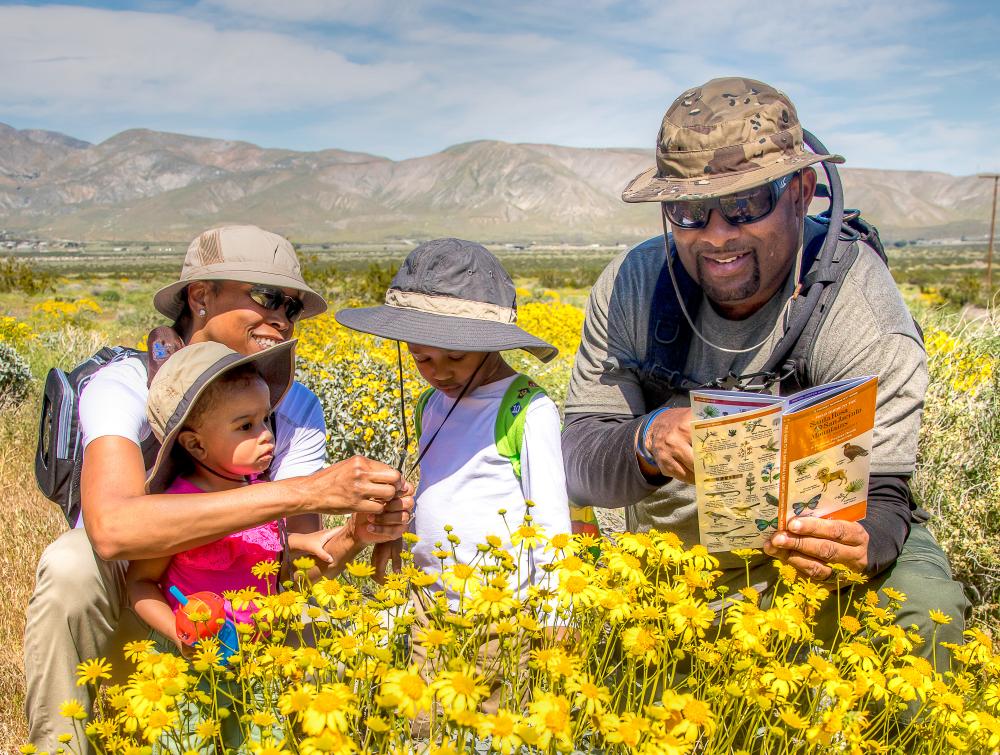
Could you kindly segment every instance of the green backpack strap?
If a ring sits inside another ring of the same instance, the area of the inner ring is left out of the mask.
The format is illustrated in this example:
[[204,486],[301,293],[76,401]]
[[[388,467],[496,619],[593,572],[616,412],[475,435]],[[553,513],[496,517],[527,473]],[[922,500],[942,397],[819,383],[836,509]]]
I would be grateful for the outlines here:
[[435,388],[428,387],[419,395],[414,408],[414,421],[416,436],[418,440],[422,432],[422,413],[430,397],[434,392]]
[[495,425],[495,441],[499,454],[511,462],[516,477],[520,482],[522,470],[520,458],[526,420],[526,410],[531,401],[538,395],[545,395],[545,390],[524,374],[519,374],[505,392],[498,410]]
[[[525,375],[518,375],[505,393],[498,411],[495,426],[495,441],[499,454],[510,461],[519,483],[522,479],[521,454],[528,405],[538,395],[546,395],[545,390]],[[599,537],[601,533],[596,515],[591,507],[579,507],[570,503],[571,530],[573,534],[588,534]],[[600,555],[600,548],[595,546],[589,550],[596,560]]]

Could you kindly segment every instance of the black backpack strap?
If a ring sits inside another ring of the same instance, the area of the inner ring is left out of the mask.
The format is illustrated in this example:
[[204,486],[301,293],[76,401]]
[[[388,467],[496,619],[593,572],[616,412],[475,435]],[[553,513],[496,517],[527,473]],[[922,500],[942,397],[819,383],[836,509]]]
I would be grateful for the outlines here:
[[[781,393],[786,394],[795,392],[809,385],[807,377],[808,357],[838,295],[848,272],[865,246],[887,264],[887,258],[876,228],[865,221],[857,210],[844,210],[844,220],[834,254],[827,261],[815,261],[803,278],[803,290],[807,293],[792,301],[786,336],[798,329],[798,337],[785,343],[779,342],[768,361],[781,377]],[[828,220],[822,213],[817,219],[822,223]]]
[[[688,274],[679,258],[672,236],[668,236],[669,258],[664,247],[663,236],[650,240],[656,243],[662,262],[653,292],[647,327],[647,351],[638,369],[647,409],[661,406],[674,392],[687,392],[697,385],[683,373],[692,341],[693,333],[682,308],[682,303],[692,319],[696,319],[702,298],[702,290]],[[676,289],[671,278],[671,267],[677,284]]]

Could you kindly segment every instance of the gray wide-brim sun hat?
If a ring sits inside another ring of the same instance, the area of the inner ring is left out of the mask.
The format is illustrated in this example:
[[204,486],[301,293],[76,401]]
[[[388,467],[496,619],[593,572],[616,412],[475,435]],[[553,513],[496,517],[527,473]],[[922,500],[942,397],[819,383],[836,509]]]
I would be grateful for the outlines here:
[[307,285],[302,275],[298,259],[292,244],[284,237],[252,225],[234,225],[212,229],[202,233],[191,242],[186,253],[179,280],[159,290],[154,297],[154,308],[174,321],[183,311],[184,293],[188,285],[195,281],[226,280],[296,289],[300,292],[303,303],[302,319],[322,314],[327,308],[326,300]]
[[276,408],[294,381],[296,340],[289,340],[254,354],[246,355],[237,352],[218,342],[203,342],[185,346],[170,356],[157,372],[150,386],[147,402],[147,417],[153,434],[161,443],[155,462],[147,477],[145,488],[147,493],[160,493],[167,489],[178,473],[171,454],[177,438],[199,398],[214,381],[227,372],[246,364],[254,364],[269,388],[271,409]]
[[522,349],[546,363],[558,354],[558,348],[516,326],[516,294],[513,282],[497,258],[480,244],[455,238],[442,238],[421,244],[409,254],[393,279],[381,306],[342,309],[336,313],[336,320],[345,327],[389,339],[456,351],[487,352]]

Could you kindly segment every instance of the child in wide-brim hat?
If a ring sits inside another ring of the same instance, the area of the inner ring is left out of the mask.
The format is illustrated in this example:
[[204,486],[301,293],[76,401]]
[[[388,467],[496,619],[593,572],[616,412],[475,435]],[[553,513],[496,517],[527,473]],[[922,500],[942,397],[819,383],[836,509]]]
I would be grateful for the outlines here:
[[[294,339],[247,356],[216,342],[191,344],[170,355],[152,380],[147,401],[147,418],[160,447],[146,482],[146,493],[188,494],[221,492],[250,485],[266,474],[276,454],[272,423],[274,410],[294,381]],[[172,586],[185,595],[204,590],[220,594],[255,590],[262,596],[277,593],[278,571],[255,573],[254,566],[263,561],[281,562],[285,550],[310,553],[326,564],[332,557],[322,549],[334,531],[324,530],[311,533],[286,533],[282,521],[271,521],[166,557],[130,561],[125,578],[129,601],[136,614],[161,638],[183,650],[188,640],[177,636],[175,616],[179,600],[169,592]],[[257,606],[251,601],[237,609],[226,601],[227,618],[237,623],[251,623]]]
[[[458,539],[454,554],[460,563],[474,562],[478,546],[490,535],[500,536],[516,562],[520,558],[521,584],[511,586],[525,598],[528,586],[542,582],[546,575],[542,568],[555,557],[542,546],[515,549],[509,542],[507,523],[516,528],[530,509],[533,524],[550,536],[571,531],[560,440],[561,424],[556,404],[529,378],[513,371],[500,352],[520,348],[547,363],[559,352],[555,347],[517,326],[515,285],[497,258],[479,244],[449,237],[428,242],[411,251],[396,274],[381,306],[340,310],[336,315],[338,322],[353,329],[406,343],[417,369],[430,386],[418,400],[419,458],[420,475],[412,531],[419,539],[412,548],[414,565],[434,574],[442,568],[433,543],[447,539],[446,525]],[[501,411],[524,415],[521,447],[501,449],[510,437],[498,437]],[[458,593],[442,584],[453,610],[458,607]],[[424,652],[414,644],[415,661]]]

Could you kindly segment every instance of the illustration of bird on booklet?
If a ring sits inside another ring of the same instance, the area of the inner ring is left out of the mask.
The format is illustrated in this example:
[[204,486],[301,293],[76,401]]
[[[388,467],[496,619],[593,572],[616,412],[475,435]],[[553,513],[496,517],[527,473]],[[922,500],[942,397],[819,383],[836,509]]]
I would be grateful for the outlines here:
[[865,517],[878,379],[867,375],[815,387],[784,397],[738,391],[696,390],[690,393],[693,416],[692,427],[697,501],[702,544],[714,552],[761,546],[777,529],[783,529],[790,516],[810,516],[856,521]]

